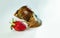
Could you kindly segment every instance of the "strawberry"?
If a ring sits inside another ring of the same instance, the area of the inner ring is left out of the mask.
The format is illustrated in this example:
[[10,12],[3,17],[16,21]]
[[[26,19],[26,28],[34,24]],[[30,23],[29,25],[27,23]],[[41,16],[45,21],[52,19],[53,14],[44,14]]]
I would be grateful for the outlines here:
[[20,21],[13,21],[11,27],[11,29],[14,28],[14,30],[19,31],[24,31],[26,29],[26,25]]

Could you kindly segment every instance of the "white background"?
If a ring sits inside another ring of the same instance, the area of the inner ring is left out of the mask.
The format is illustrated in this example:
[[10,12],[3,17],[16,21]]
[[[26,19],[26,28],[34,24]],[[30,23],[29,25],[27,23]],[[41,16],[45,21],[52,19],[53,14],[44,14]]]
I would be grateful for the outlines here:
[[[60,38],[60,0],[0,0],[0,38]],[[37,28],[27,30],[22,32],[18,32],[10,30],[10,24],[9,23],[13,17],[13,15],[16,11],[18,9],[22,6],[25,5],[26,5],[34,11],[42,21],[42,26]]]

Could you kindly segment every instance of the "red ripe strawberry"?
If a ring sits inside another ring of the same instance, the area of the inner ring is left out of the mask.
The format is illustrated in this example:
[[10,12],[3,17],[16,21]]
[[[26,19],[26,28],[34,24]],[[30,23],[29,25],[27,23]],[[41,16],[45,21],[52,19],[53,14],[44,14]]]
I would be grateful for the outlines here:
[[24,24],[20,21],[14,21],[16,22],[12,22],[11,28],[15,28],[13,29],[17,31],[22,31],[26,29],[26,25]]

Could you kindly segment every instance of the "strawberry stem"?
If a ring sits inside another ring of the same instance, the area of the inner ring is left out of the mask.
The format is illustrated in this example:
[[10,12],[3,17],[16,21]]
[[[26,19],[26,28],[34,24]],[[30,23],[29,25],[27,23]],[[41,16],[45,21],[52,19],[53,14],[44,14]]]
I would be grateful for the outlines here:
[[12,18],[12,24],[14,22],[14,18]]

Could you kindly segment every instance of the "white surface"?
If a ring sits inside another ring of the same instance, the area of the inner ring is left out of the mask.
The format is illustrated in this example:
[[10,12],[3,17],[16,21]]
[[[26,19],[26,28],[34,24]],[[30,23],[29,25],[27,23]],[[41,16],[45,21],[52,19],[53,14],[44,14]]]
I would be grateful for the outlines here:
[[[60,38],[60,1],[58,0],[0,0],[0,38]],[[20,8],[21,6],[25,5],[26,5],[32,9],[38,16],[42,21],[43,22],[41,27],[35,29],[31,29],[21,32],[12,31],[10,30],[10,26],[9,22],[11,19],[12,17],[13,19],[13,15],[15,11],[16,13],[16,10]]]

